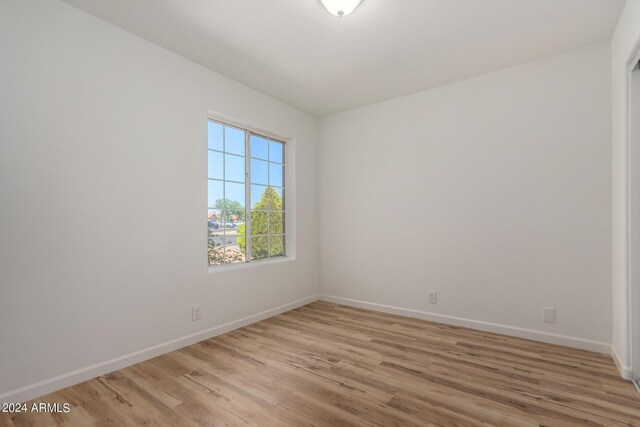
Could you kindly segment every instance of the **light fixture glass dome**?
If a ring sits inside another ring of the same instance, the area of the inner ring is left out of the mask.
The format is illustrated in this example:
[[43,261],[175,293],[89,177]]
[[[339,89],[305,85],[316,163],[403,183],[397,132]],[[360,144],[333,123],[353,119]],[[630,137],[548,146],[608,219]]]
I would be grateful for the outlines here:
[[327,10],[332,14],[336,16],[341,17],[345,16],[353,12],[361,2],[363,0],[321,0],[322,3]]

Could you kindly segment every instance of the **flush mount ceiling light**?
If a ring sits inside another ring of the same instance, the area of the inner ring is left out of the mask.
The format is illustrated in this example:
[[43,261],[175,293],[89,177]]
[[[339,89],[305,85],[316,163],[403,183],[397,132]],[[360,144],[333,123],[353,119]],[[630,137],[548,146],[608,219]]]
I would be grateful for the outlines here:
[[348,15],[354,11],[361,2],[363,0],[320,0],[329,13],[336,16],[341,17]]

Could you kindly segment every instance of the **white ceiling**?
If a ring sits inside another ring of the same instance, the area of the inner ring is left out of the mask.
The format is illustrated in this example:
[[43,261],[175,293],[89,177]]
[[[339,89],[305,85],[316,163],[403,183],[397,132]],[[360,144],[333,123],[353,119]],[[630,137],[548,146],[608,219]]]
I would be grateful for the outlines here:
[[317,0],[65,0],[66,2],[205,66],[316,116],[322,116],[479,75],[609,39],[612,35],[625,0],[365,0],[353,14],[341,19],[328,14]]

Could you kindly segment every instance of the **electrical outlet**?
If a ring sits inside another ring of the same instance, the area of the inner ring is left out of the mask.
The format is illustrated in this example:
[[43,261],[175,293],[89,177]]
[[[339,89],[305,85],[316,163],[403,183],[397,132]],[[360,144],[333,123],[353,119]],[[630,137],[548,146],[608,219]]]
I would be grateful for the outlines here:
[[428,294],[428,302],[432,304],[437,304],[437,292],[435,291],[429,291]]
[[192,309],[192,321],[197,321],[201,319],[201,314],[200,307],[198,306],[193,306]]
[[548,323],[555,323],[556,321],[556,309],[554,308],[545,307],[544,309],[543,307],[543,322]]

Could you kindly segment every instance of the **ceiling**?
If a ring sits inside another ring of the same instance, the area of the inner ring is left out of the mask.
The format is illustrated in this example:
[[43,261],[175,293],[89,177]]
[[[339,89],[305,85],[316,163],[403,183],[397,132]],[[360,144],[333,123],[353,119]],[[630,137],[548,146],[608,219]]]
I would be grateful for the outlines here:
[[316,116],[323,116],[498,70],[609,39],[624,5],[624,0],[364,0],[354,13],[344,18],[337,18],[325,11],[318,0],[64,0],[64,1],[233,79]]

